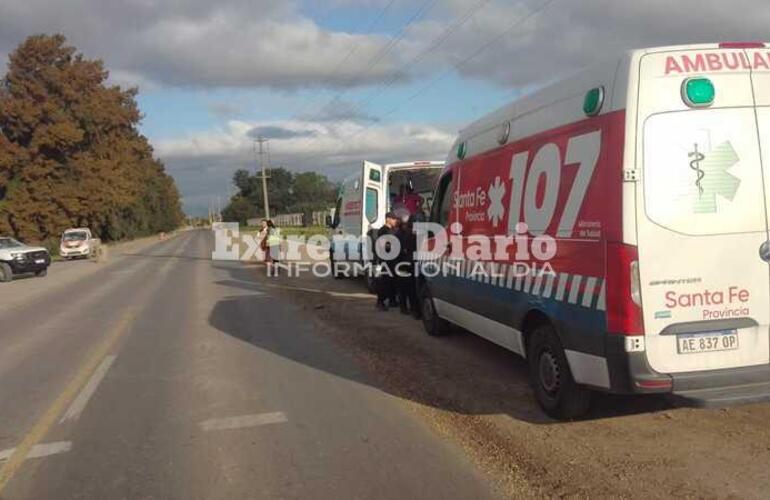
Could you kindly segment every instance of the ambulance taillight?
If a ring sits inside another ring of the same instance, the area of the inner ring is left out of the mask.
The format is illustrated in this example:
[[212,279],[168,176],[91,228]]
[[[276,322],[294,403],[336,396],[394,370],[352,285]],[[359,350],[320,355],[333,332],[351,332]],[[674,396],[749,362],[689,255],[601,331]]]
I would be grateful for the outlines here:
[[626,335],[644,335],[641,301],[641,285],[639,275],[638,252],[637,247],[618,243],[607,243],[606,306],[608,331],[615,334]]

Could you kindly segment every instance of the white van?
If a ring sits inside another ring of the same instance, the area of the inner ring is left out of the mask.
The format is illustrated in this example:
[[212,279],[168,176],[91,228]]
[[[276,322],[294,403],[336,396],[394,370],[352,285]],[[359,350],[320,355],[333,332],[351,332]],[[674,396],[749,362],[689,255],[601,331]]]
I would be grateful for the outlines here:
[[[551,86],[488,115],[460,132],[440,179],[431,220],[446,227],[460,222],[461,249],[456,244],[435,260],[448,271],[423,280],[422,295],[426,330],[435,336],[446,332],[449,323],[457,324],[528,358],[534,394],[547,413],[558,418],[574,418],[588,410],[591,390],[619,393],[672,393],[683,403],[704,406],[770,400],[770,239],[770,47],[762,43],[727,43],[636,50]],[[467,250],[479,236],[516,236],[520,255],[482,261],[468,257]]]
[[85,258],[96,257],[99,251],[101,242],[99,238],[94,238],[89,228],[74,228],[63,231],[60,243],[60,256],[65,260],[80,258]]
[[411,192],[420,205],[412,208],[427,215],[432,203],[436,183],[444,165],[444,161],[416,161],[381,165],[364,160],[360,169],[344,180],[341,186],[331,225],[334,236],[330,253],[333,268],[338,269],[349,265],[351,271],[355,270],[353,264],[366,264],[367,248],[361,244],[385,223],[385,214],[399,205],[399,198],[405,190]]

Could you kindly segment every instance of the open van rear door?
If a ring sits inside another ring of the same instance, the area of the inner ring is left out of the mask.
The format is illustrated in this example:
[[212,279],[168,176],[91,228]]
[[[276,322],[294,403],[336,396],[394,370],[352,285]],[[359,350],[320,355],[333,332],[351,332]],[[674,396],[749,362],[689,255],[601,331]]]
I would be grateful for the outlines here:
[[[765,182],[768,174],[763,168],[762,153],[770,159],[767,139],[761,147],[757,130],[751,74],[746,65],[746,50],[715,48],[711,49],[673,50],[642,54],[639,69],[636,147],[636,168],[641,177],[636,184],[638,263],[646,349],[648,362],[655,372],[684,375],[713,370],[764,366],[770,362],[770,272],[759,251],[768,239],[768,220]],[[765,138],[770,128],[770,111],[761,111]],[[674,376],[674,391],[678,382]]]
[[370,230],[379,228],[384,224],[385,216],[384,208],[386,204],[383,181],[384,177],[383,166],[369,161],[363,161],[363,183],[364,189],[362,190],[364,213],[364,235]]

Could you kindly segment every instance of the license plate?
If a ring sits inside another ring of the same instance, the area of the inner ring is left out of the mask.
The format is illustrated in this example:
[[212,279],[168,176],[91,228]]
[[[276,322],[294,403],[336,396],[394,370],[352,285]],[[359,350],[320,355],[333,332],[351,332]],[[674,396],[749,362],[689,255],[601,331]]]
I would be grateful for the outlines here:
[[735,350],[739,348],[738,335],[736,330],[720,331],[677,335],[677,348],[679,354],[685,354]]
[[37,264],[44,264],[45,262],[45,260],[43,259],[36,259],[35,262]]

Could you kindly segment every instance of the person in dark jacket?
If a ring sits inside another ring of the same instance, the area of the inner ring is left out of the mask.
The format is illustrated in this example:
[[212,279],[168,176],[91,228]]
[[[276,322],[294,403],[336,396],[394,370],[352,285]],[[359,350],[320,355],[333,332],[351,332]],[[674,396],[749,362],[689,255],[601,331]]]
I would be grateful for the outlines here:
[[[394,269],[397,262],[397,257],[389,259],[384,259],[377,255],[377,261],[382,269],[376,278],[377,298],[376,308],[387,312],[388,306],[385,301],[388,300],[391,306],[396,305],[396,290],[394,276]],[[397,216],[392,212],[388,212],[385,217],[385,224],[377,231],[377,241],[375,244],[375,248],[381,247],[388,252],[391,250],[389,240],[386,236],[395,236],[396,231],[398,224]]]
[[416,235],[413,230],[413,225],[415,221],[415,215],[404,217],[399,225],[399,228],[396,234],[400,244],[400,252],[396,269],[396,281],[400,310],[402,314],[412,314],[416,319],[420,319],[420,308],[418,302],[416,286],[415,261],[415,254],[417,250],[417,240]]

